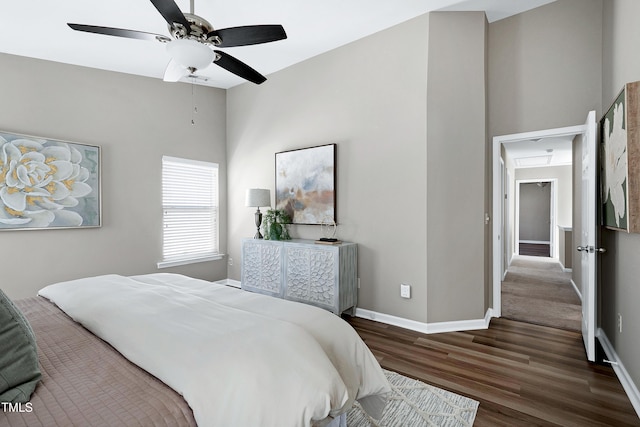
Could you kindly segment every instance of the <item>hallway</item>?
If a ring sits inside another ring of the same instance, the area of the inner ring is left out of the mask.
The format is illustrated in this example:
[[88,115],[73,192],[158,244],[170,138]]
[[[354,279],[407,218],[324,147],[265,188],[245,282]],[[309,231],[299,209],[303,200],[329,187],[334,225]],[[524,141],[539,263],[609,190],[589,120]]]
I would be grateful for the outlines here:
[[502,316],[506,318],[516,320],[563,329],[577,331],[581,331],[581,302],[571,282],[571,273],[563,271],[558,261],[550,258],[527,256],[515,256],[502,283]]

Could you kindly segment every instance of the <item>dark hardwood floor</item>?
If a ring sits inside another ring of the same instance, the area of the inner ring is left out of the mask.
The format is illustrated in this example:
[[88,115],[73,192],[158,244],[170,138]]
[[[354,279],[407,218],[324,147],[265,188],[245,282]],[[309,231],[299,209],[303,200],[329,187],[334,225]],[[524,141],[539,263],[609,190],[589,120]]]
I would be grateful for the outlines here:
[[640,420],[611,367],[587,362],[580,333],[495,317],[487,330],[433,334],[424,334],[360,318],[346,317],[378,359],[382,367],[471,398],[480,402],[474,426],[640,426]]
[[546,257],[550,257],[550,244],[539,244],[523,243],[519,243],[519,254],[522,255],[533,256]]

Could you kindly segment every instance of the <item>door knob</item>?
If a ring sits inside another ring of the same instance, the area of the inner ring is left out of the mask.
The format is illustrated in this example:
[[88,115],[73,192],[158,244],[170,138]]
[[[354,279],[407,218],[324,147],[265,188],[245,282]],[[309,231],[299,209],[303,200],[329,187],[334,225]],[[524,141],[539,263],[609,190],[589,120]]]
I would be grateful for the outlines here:
[[596,252],[601,253],[605,253],[607,249],[603,248],[595,248],[592,246],[577,246],[577,251],[583,252],[582,251],[590,253]]

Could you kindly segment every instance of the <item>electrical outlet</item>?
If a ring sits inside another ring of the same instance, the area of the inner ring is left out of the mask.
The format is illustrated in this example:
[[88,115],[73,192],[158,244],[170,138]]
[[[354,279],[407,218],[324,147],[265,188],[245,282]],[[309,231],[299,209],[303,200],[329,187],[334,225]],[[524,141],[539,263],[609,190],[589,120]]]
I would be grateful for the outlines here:
[[622,314],[620,313],[618,313],[617,318],[617,325],[619,333],[622,333],[623,326],[622,325]]
[[233,258],[229,257],[228,260],[228,264],[229,266],[233,266],[234,262]]
[[401,284],[400,293],[401,297],[404,298],[411,298],[411,290],[410,285],[406,284]]

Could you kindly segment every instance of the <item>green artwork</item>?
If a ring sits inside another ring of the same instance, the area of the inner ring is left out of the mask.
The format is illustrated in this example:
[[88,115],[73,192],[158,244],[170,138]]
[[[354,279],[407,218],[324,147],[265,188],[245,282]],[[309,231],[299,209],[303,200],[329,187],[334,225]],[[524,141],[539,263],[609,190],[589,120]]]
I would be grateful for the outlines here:
[[624,89],[615,101],[602,120],[601,128],[602,142],[602,179],[603,225],[613,228],[628,230],[628,209],[627,186],[628,167],[627,144],[627,129],[625,117],[626,111],[625,93]]

